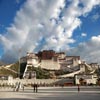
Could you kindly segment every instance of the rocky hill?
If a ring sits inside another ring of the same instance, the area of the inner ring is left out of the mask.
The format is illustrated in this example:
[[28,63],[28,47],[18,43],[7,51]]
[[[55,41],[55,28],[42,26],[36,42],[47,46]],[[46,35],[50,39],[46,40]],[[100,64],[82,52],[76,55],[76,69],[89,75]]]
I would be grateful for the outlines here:
[[18,62],[13,64],[8,65],[4,65],[0,66],[0,75],[12,75],[15,79],[18,75],[18,71],[19,65],[18,67]]

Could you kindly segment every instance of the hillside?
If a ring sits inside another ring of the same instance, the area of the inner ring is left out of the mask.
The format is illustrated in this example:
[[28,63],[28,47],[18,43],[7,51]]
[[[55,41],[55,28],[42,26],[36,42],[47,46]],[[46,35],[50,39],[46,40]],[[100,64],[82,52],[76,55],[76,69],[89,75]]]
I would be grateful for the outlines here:
[[11,75],[15,78],[18,77],[18,70],[19,66],[18,68],[19,64],[17,61],[17,63],[9,65],[1,66],[0,69],[0,75]]
[[[8,65],[1,67],[0,68],[0,75],[11,75],[15,78],[19,77],[18,76],[19,68],[19,63],[17,62],[14,64]],[[50,73],[47,73],[49,72],[45,70],[40,68],[34,68],[33,68],[35,72],[36,70],[37,77],[35,78],[43,79],[41,78],[46,78],[46,79],[50,77]],[[22,67],[19,69],[23,69],[23,65]],[[20,72],[20,74],[21,74],[21,73]]]
[[1,61],[0,62],[0,66],[5,65],[5,63]]
[[[18,76],[19,68],[19,64],[17,61],[15,64],[8,65],[1,67],[0,68],[0,75],[11,75],[15,78],[19,77]],[[36,78],[39,79],[47,79],[51,77],[51,74],[49,73],[50,72],[44,69],[38,68],[33,67],[35,68],[31,69],[32,70],[36,72]],[[23,63],[24,66],[20,66],[21,67],[20,70],[20,75],[23,73],[21,73],[22,71],[21,70],[23,70],[23,67],[25,67],[25,63],[24,65]]]

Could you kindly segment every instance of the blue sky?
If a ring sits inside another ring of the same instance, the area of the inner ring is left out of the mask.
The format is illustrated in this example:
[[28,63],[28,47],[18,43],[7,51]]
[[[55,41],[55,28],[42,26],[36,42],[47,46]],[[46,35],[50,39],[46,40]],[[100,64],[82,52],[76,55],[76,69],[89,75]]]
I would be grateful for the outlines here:
[[6,29],[7,26],[8,28],[11,24],[11,22],[12,24],[17,11],[19,10],[21,6],[24,2],[26,0],[18,0],[20,1],[16,0],[0,0],[0,26],[1,24],[0,29],[0,33],[4,33],[3,32],[5,33]]
[[[15,15],[16,17],[16,12],[18,11],[25,1],[26,0],[0,0],[0,34],[4,35],[7,34],[7,27],[10,27],[14,20]],[[0,49],[1,47],[0,52],[0,58],[3,54],[3,50],[4,52],[2,44],[0,44]]]
[[65,51],[67,55],[76,55],[81,56],[81,60],[85,60],[89,63],[94,62],[100,63],[100,45],[99,47],[100,41],[100,0],[0,0],[0,59],[5,62],[9,63],[17,61],[20,55],[21,56],[25,56],[27,51],[32,52],[37,52],[40,50],[48,49],[46,50],[52,49],[56,51]]

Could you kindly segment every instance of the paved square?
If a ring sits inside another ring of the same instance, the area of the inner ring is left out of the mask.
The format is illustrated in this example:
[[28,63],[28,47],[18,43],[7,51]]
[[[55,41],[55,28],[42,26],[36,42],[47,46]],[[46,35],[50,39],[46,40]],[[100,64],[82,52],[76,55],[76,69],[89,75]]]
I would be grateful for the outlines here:
[[13,92],[13,89],[9,89],[5,88],[6,89],[0,89],[0,100],[100,100],[100,88],[96,87],[82,87],[79,93],[77,90],[77,87],[67,87],[61,88],[63,87],[39,87],[38,92],[39,93],[34,93],[32,88],[25,88],[24,92],[23,90],[21,90],[18,92]]

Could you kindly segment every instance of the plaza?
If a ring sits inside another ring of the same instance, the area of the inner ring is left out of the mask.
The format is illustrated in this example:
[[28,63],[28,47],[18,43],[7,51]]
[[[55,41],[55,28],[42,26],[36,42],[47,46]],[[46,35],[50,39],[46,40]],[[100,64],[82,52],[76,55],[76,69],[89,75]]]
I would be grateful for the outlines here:
[[25,87],[24,92],[21,88],[18,92],[14,92],[12,88],[1,88],[0,91],[0,100],[99,100],[100,98],[100,87],[98,86],[82,86],[81,85],[80,90],[78,93],[77,86],[73,86],[71,87],[40,87],[38,88],[38,92],[36,93],[33,92],[33,88],[31,87]]

